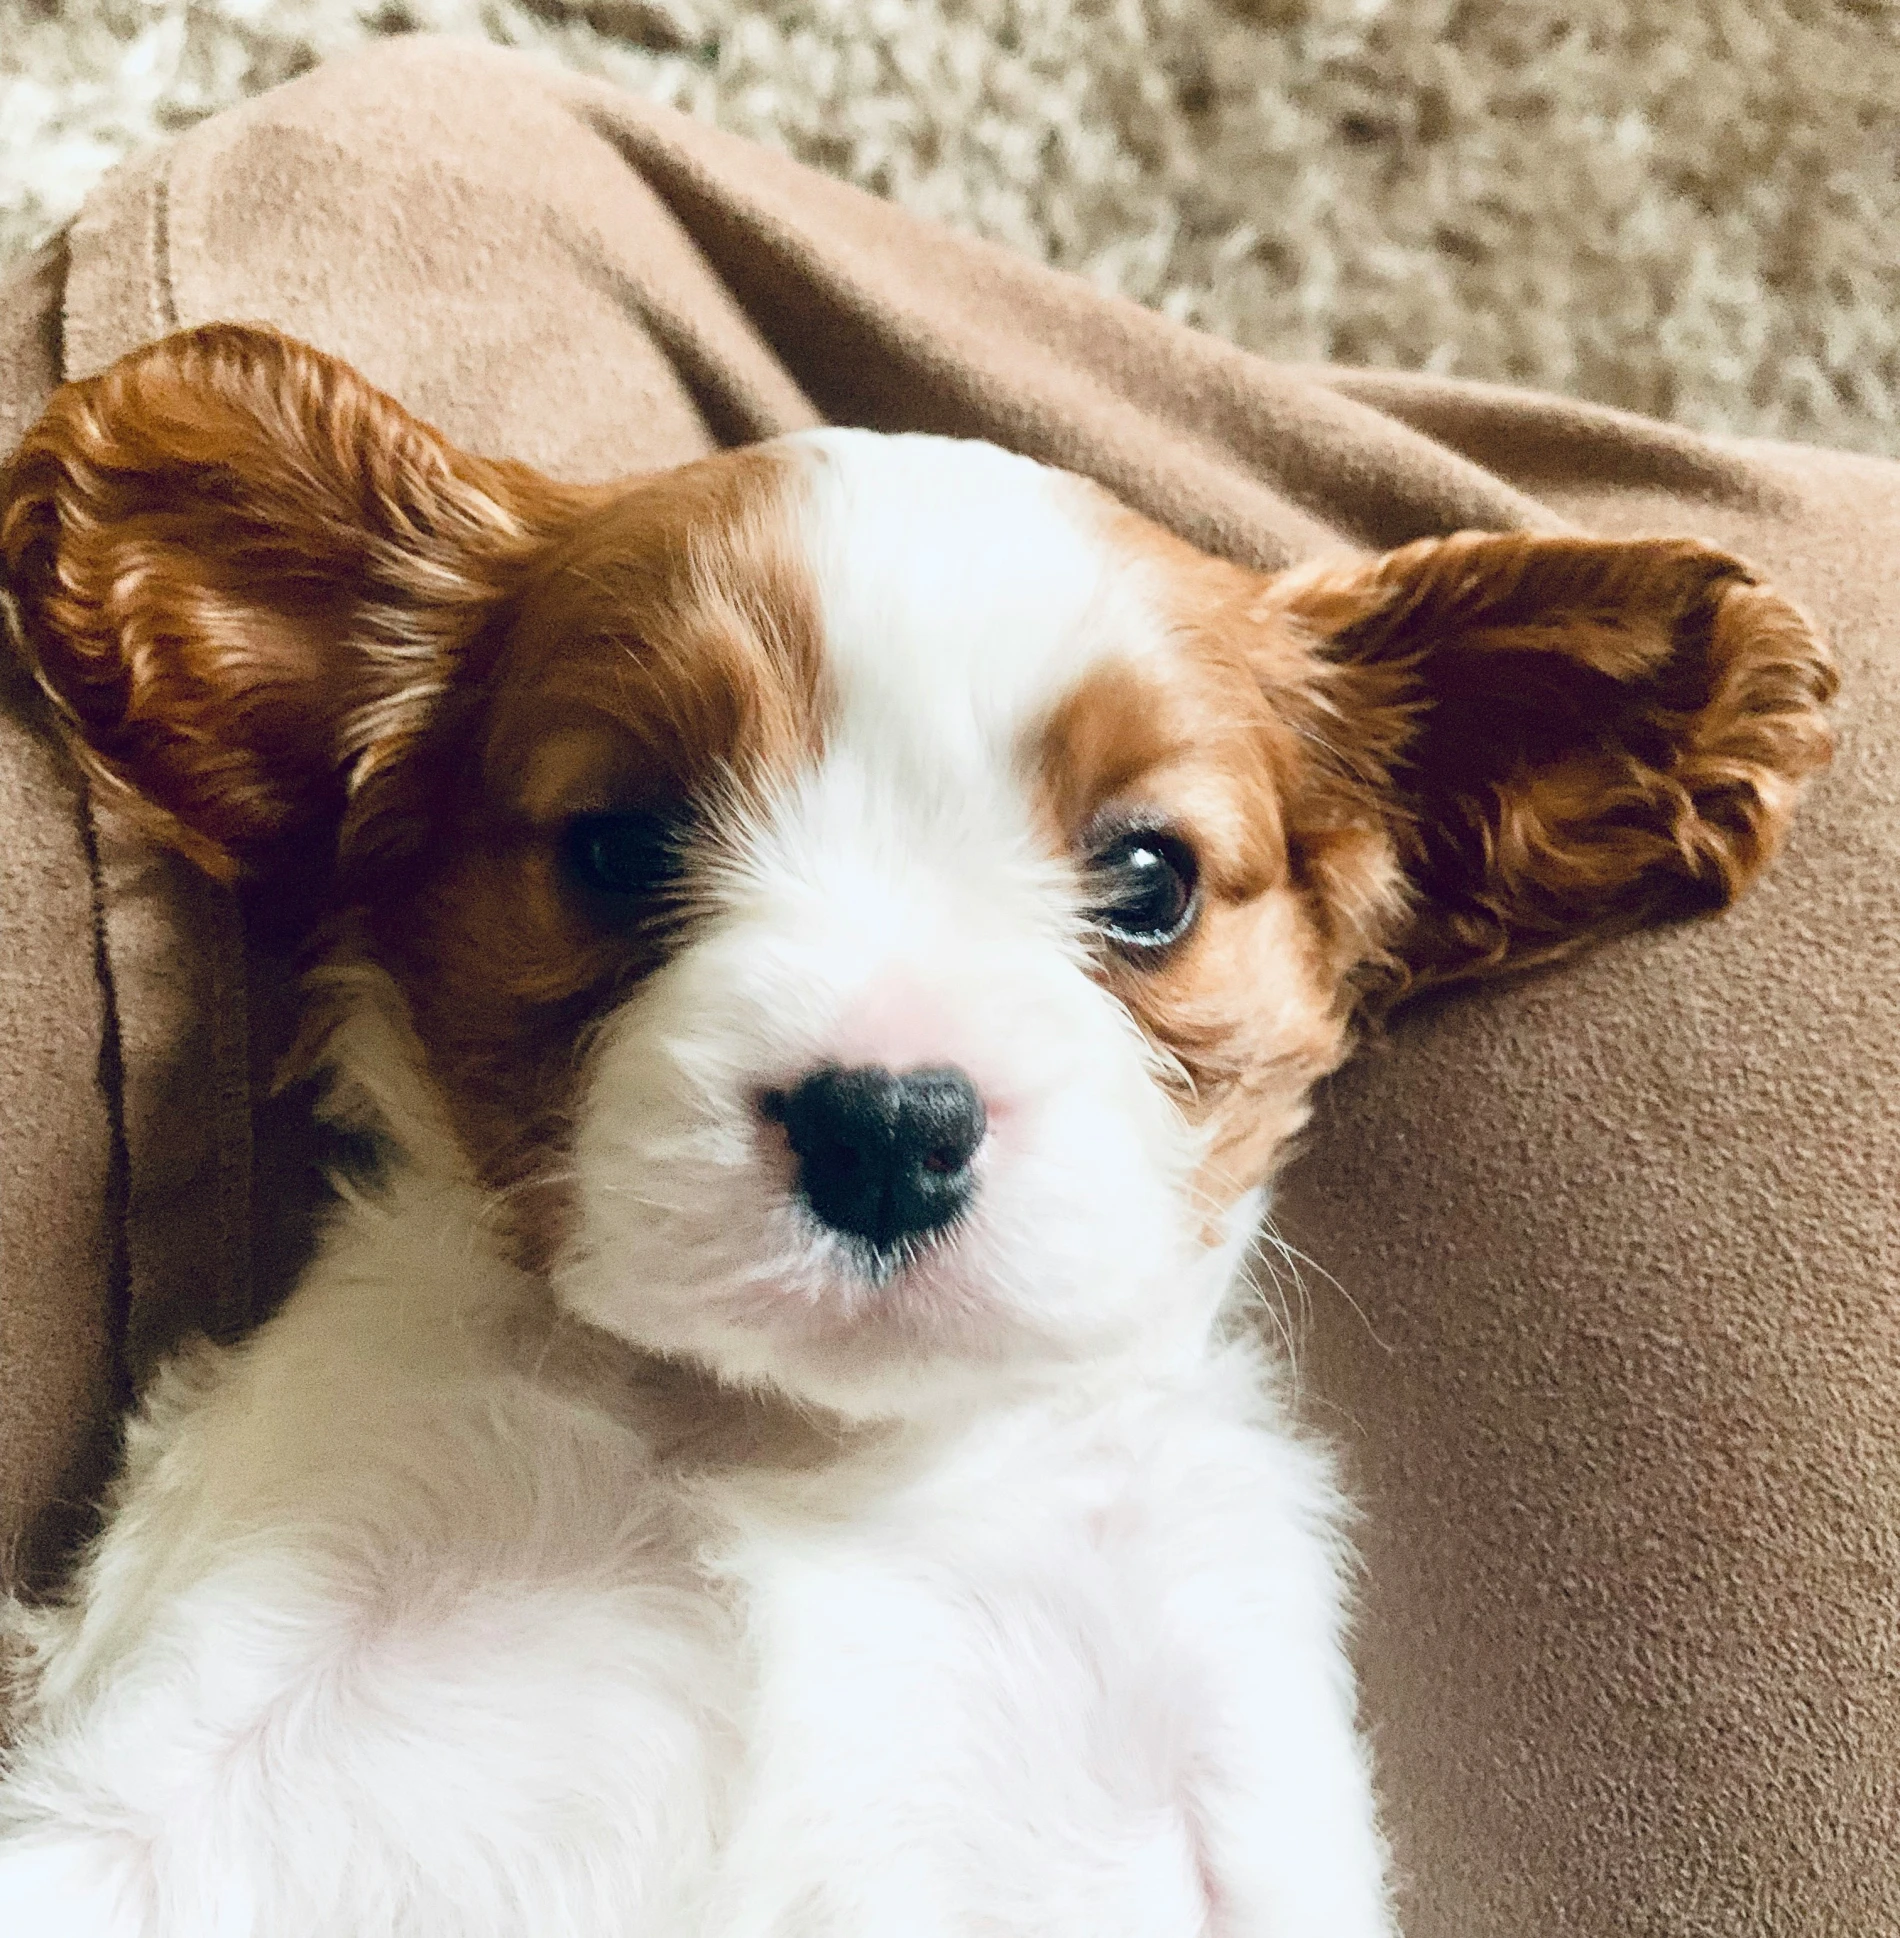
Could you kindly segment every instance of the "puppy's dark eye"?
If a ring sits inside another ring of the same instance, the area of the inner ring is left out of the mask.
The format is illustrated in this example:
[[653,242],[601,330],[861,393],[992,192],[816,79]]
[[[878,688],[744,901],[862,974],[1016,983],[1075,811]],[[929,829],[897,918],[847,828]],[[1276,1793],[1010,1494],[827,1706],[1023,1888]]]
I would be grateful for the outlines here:
[[568,873],[581,887],[598,896],[627,900],[650,897],[671,883],[681,873],[684,818],[677,812],[621,810],[580,815],[568,823],[561,836],[561,856]]
[[1157,951],[1177,941],[1190,929],[1198,911],[1198,864],[1193,849],[1177,835],[1163,830],[1132,830],[1116,835],[1090,855],[1088,920],[1105,936],[1128,950]]

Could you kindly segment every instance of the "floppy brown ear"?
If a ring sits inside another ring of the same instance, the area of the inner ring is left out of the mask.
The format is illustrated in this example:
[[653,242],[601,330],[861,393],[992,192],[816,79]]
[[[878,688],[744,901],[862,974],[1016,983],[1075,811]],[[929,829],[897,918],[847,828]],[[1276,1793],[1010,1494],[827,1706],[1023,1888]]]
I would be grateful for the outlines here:
[[1407,883],[1409,907],[1390,946],[1385,994],[1549,962],[1615,931],[1726,906],[1775,853],[1802,779],[1829,760],[1832,740],[1821,708],[1837,687],[1831,657],[1804,618],[1732,556],[1693,540],[1619,542],[1580,537],[1469,533],[1413,544],[1371,562],[1298,569],[1275,583],[1272,600],[1318,643],[1323,665],[1307,730],[1324,749],[1330,780],[1381,802]]
[[178,334],[133,353],[98,377],[62,387],[0,476],[0,554],[25,654],[95,784],[156,834],[220,878],[258,867],[283,842],[338,821],[394,750],[415,734],[548,523],[571,495],[522,467],[469,457],[338,361],[270,330],[219,324]]

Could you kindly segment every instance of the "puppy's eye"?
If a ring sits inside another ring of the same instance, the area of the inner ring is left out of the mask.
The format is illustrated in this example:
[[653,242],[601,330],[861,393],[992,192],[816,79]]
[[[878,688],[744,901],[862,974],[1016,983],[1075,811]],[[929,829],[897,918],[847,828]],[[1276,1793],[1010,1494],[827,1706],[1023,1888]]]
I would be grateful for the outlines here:
[[625,810],[580,815],[568,823],[561,836],[562,861],[578,885],[599,896],[621,899],[648,898],[673,881],[681,871],[684,820],[679,813]]
[[1087,919],[1105,936],[1127,949],[1139,951],[1159,950],[1179,940],[1191,926],[1198,911],[1198,863],[1192,847],[1177,835],[1163,830],[1132,830],[1117,835],[1095,851],[1089,861],[1090,902]]

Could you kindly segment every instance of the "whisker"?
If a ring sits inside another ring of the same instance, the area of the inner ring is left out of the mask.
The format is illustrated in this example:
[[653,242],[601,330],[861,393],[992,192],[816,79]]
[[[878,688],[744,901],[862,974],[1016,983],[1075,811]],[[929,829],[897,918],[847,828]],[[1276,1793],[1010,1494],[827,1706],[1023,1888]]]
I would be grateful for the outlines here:
[[1358,1319],[1368,1338],[1381,1351],[1389,1355],[1397,1349],[1380,1335],[1365,1309],[1340,1279],[1308,1254],[1292,1244],[1267,1216],[1262,1219],[1256,1239],[1270,1246],[1286,1264],[1302,1291],[1310,1319],[1311,1303],[1303,1275],[1303,1269],[1318,1275],[1344,1302]]
[[[1244,1282],[1254,1310],[1267,1321],[1278,1338],[1286,1368],[1290,1400],[1297,1408],[1302,1392],[1299,1338],[1285,1304],[1281,1276],[1270,1256],[1257,1252],[1249,1255],[1245,1269]],[[1256,1275],[1256,1268],[1264,1269],[1272,1283],[1264,1285]]]
[[685,1203],[654,1196],[650,1193],[640,1191],[628,1184],[606,1182],[596,1184],[594,1188],[599,1195],[613,1198],[641,1209],[651,1210],[670,1217],[686,1217],[690,1208]]

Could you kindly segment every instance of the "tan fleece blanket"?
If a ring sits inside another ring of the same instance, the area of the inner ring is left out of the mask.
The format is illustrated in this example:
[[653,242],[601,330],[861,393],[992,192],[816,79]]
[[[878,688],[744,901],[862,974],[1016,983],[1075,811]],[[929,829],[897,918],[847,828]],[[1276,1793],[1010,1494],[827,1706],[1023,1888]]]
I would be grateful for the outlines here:
[[[1721,444],[1603,411],[1493,389],[1269,365],[601,87],[489,52],[412,42],[329,68],[202,126],[102,187],[65,242],[0,290],[0,446],[8,446],[59,376],[85,374],[174,324],[266,320],[342,355],[462,442],[581,477],[655,466],[822,419],[987,437],[1091,474],[1199,544],[1260,564],[1475,525],[1698,533],[1751,556],[1831,634],[1847,677],[1842,752],[1770,882],[1722,921],[1628,940],[1559,975],[1414,1009],[1334,1083],[1277,1203],[1306,1411],[1345,1447],[1365,1507],[1364,1680],[1413,1938],[1900,1932],[1900,469],[1791,449]],[[311,1197],[310,1143],[295,1105],[259,1101],[284,1017],[283,968],[229,900],[92,820],[13,687],[0,716],[0,1496],[15,1541],[95,1482],[101,1420],[181,1328],[236,1332],[294,1269]]]

